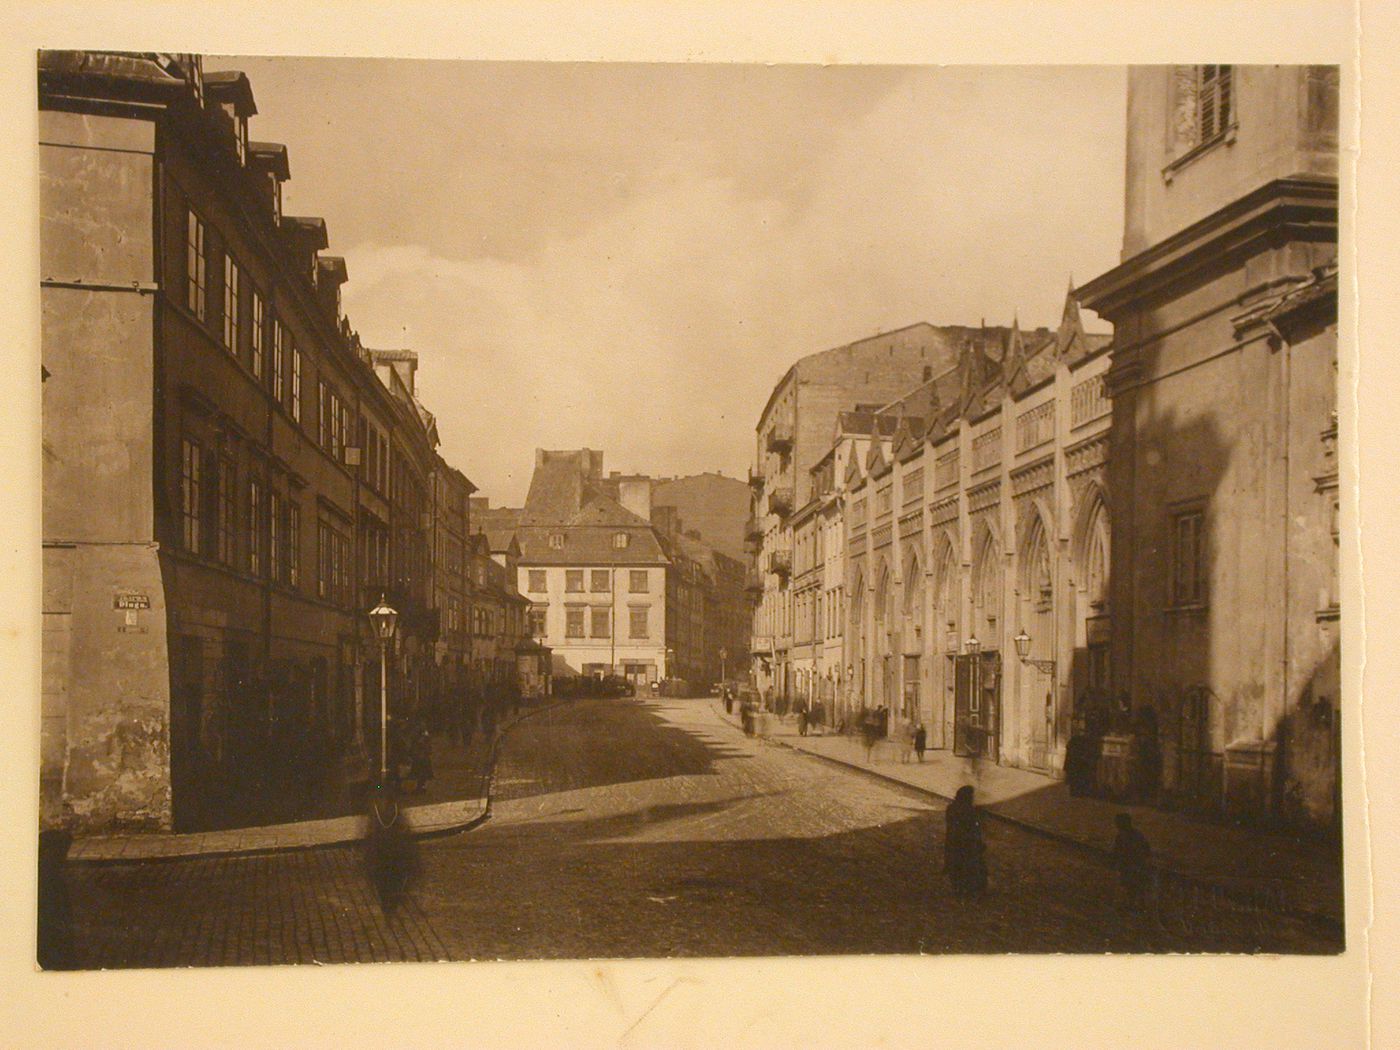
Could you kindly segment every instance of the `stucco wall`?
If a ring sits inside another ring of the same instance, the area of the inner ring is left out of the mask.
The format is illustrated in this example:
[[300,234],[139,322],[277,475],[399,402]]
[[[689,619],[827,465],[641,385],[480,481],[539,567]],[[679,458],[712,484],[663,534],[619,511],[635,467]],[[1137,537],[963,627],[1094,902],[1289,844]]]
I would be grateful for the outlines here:
[[1336,67],[1232,66],[1236,127],[1221,142],[1169,172],[1165,170],[1180,152],[1170,136],[1176,102],[1176,66],[1135,66],[1129,70],[1126,205],[1123,256],[1124,260],[1207,216],[1269,180],[1297,174],[1336,175],[1338,83]]

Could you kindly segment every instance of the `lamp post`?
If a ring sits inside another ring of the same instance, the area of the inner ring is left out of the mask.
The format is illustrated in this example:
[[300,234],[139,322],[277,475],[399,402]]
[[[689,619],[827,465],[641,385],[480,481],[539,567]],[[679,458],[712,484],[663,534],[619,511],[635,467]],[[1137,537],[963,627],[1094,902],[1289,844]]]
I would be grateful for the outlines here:
[[1022,629],[1013,639],[1018,657],[1022,663],[1032,666],[1045,673],[1053,675],[1056,667],[1056,661],[1052,659],[1030,658],[1031,637]]
[[389,644],[394,638],[398,616],[397,611],[387,605],[385,598],[382,594],[379,604],[367,614],[380,645],[381,655],[381,694],[380,787],[382,791],[387,785],[388,759],[387,721],[387,653]]

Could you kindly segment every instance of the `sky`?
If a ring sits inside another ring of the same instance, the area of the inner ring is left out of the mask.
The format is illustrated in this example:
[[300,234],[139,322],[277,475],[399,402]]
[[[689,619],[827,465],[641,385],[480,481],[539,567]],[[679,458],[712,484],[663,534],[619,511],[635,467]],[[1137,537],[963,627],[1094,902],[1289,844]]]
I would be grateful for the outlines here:
[[369,347],[417,350],[420,400],[437,416],[442,453],[499,506],[523,501],[537,447],[602,449],[606,468],[673,476],[711,470],[742,477],[754,454],[754,426],[772,388],[794,361],[809,353],[914,323],[1055,325],[1070,281],[1082,283],[1116,264],[1122,236],[1126,76],[1120,67],[958,67],[492,62],[367,59],[210,58],[206,68],[245,70],[258,105],[249,136],[288,145],[292,178],[284,187],[285,212],[326,218],[332,253],[347,259],[344,311]]

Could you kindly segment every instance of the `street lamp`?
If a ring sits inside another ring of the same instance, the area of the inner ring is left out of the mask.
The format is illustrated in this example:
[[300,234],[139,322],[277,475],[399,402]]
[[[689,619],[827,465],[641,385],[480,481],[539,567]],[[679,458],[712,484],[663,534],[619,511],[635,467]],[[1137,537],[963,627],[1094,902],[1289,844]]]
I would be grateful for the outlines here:
[[975,633],[966,640],[964,644],[966,652],[970,655],[976,656],[980,652],[981,642],[976,638]]
[[1031,642],[1031,637],[1022,629],[1013,639],[1018,657],[1023,664],[1027,664],[1043,672],[1050,674],[1054,673],[1056,664],[1053,659],[1029,658]]
[[387,605],[385,598],[382,594],[379,604],[367,613],[381,651],[381,739],[380,787],[382,791],[387,785],[388,763],[387,716],[387,656],[388,646],[394,637],[398,616],[397,611]]

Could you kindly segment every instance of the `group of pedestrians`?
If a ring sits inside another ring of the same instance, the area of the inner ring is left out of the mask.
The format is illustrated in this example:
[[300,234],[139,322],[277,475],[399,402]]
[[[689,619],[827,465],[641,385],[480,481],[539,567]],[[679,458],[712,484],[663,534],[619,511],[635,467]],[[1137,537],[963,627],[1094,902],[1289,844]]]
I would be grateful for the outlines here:
[[[944,872],[949,881],[954,897],[960,900],[974,900],[986,892],[989,880],[986,845],[983,837],[981,816],[974,802],[974,789],[970,784],[960,787],[945,812]],[[1151,882],[1151,848],[1145,836],[1133,824],[1130,813],[1118,813],[1115,819],[1116,834],[1112,855],[1120,886],[1120,906],[1131,909],[1140,909],[1146,904]]]

